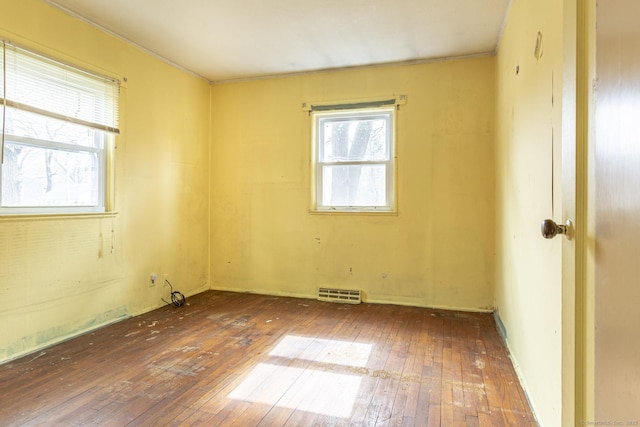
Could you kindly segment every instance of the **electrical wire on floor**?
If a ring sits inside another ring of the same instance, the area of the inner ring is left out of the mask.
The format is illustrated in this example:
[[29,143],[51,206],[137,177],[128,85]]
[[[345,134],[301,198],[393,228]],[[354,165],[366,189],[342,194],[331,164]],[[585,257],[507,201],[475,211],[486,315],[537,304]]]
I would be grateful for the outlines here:
[[184,305],[186,301],[186,297],[180,292],[178,291],[174,291],[172,285],[169,281],[165,279],[165,283],[164,286],[169,286],[171,290],[170,292],[171,302],[167,301],[163,298],[161,298],[165,303],[169,305],[173,305],[177,307],[180,307]]

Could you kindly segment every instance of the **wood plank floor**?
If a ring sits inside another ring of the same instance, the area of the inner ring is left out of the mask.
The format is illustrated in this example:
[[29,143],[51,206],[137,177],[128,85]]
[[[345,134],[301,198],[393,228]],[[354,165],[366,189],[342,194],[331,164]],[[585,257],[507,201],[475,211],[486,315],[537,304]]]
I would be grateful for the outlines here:
[[347,305],[300,299],[209,291],[190,298],[182,308],[169,306],[110,326],[0,366],[0,426],[88,426],[240,425],[244,426],[536,426],[508,355],[490,315],[373,304]]

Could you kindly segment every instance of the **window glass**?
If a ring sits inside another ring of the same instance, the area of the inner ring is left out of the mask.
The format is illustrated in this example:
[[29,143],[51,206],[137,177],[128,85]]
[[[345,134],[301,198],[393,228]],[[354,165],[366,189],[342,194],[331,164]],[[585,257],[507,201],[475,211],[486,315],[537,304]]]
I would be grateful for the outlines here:
[[5,145],[5,163],[2,169],[2,203],[4,207],[27,207],[82,206],[89,207],[102,205],[101,170],[102,155],[96,152],[62,150],[8,141]]
[[114,134],[118,132],[118,98],[119,86],[117,81],[89,73],[16,46],[3,43],[0,47],[0,76],[3,82],[0,86],[0,135],[3,162],[0,166],[0,214],[102,212],[106,210],[107,157]]
[[314,148],[316,161],[314,165],[315,171],[315,209],[321,211],[392,211],[394,207],[394,181],[393,128],[394,109],[353,110],[334,112],[314,112]]
[[387,127],[388,119],[384,118],[355,117],[351,119],[321,119],[322,132],[321,141],[321,162],[358,160],[389,160],[389,141]]

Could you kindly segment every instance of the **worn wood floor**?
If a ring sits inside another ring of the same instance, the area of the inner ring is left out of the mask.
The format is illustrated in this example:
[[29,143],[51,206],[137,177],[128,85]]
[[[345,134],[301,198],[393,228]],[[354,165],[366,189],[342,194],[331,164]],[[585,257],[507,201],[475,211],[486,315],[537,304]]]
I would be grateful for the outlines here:
[[182,308],[170,306],[121,322],[0,366],[0,425],[122,426],[163,425],[311,426],[340,425],[369,426],[536,426],[503,344],[490,315],[455,312],[386,305],[344,305],[308,300],[210,291],[190,298]]

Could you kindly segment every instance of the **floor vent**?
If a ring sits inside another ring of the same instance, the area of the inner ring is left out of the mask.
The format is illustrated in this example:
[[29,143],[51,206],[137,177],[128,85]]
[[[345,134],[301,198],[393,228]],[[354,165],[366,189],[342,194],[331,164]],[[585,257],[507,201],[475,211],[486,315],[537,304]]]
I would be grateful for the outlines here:
[[345,303],[358,304],[362,302],[361,297],[361,290],[345,290],[341,289],[319,288],[318,295],[318,299],[322,301]]

